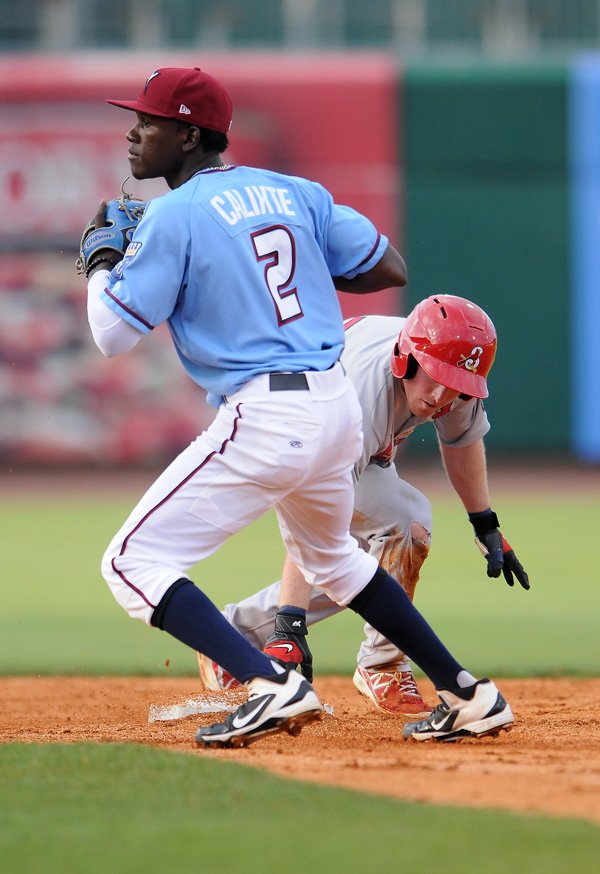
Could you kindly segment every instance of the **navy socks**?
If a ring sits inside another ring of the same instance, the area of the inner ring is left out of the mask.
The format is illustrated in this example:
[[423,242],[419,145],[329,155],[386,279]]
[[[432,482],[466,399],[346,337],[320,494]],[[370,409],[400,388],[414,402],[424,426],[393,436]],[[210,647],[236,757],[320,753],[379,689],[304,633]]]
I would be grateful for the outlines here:
[[[252,645],[228,623],[214,604],[188,578],[177,581],[168,591],[152,615],[152,624],[166,631],[181,642],[209,657],[243,683],[256,676],[268,676],[276,673],[268,657]],[[438,689],[451,689],[457,686],[457,678],[463,669],[446,648],[426,621],[414,606],[400,585],[379,567],[373,578],[348,606],[397,646],[424,671]]]
[[412,604],[402,587],[386,572],[378,568],[373,578],[367,585],[347,606],[357,613],[414,661],[434,683],[437,689],[450,689],[457,686],[457,676],[463,669],[446,648],[422,616]]
[[178,581],[163,596],[152,617],[152,625],[160,628],[191,648],[204,654],[221,666],[241,682],[245,682],[257,676],[268,676],[276,674],[269,658],[247,641],[237,630],[233,628],[207,596],[186,577]]

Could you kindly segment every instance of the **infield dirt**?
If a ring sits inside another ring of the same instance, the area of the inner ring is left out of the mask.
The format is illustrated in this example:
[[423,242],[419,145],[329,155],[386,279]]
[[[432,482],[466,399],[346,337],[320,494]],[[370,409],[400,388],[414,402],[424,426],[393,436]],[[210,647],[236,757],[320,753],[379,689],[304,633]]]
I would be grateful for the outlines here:
[[[284,734],[265,738],[242,750],[203,751],[194,744],[195,727],[220,720],[217,713],[202,714],[172,721],[149,722],[150,707],[174,705],[199,696],[199,684],[191,678],[14,678],[1,678],[0,736],[3,742],[39,743],[108,742],[144,744],[182,753],[237,762],[267,770],[287,778],[329,784],[410,801],[504,809],[580,818],[600,823],[600,679],[573,680],[565,678],[497,681],[515,713],[515,727],[497,737],[453,743],[418,743],[401,740],[402,719],[376,711],[354,688],[349,678],[323,677],[314,682],[322,701],[333,708],[334,713],[305,728],[297,739]],[[430,683],[424,679],[419,685],[430,703],[437,701]],[[225,692],[223,701],[232,703]]]
[[[514,729],[495,738],[451,744],[418,743],[401,741],[402,720],[376,711],[354,688],[349,678],[322,677],[314,682],[322,701],[332,706],[335,714],[305,728],[297,739],[282,734],[261,740],[245,750],[203,751],[194,744],[195,727],[219,720],[218,713],[191,716],[177,721],[148,723],[149,707],[174,705],[198,696],[201,690],[193,678],[151,678],[1,677],[0,740],[6,742],[39,743],[110,742],[143,744],[197,756],[208,756],[262,768],[288,778],[333,785],[417,802],[494,808],[580,818],[600,824],[600,679],[553,678],[521,680],[496,680],[510,703],[516,718]],[[494,468],[491,478],[495,495],[542,488],[553,495],[576,490],[596,496],[600,491],[600,467],[542,465]],[[149,473],[84,475],[60,473],[61,494],[79,494],[83,488],[96,494],[140,494],[152,477]],[[56,472],[38,473],[0,475],[1,493],[8,497],[33,493],[50,499],[56,487]],[[431,496],[452,490],[440,474],[439,464],[419,470],[414,483]],[[420,687],[431,704],[437,703],[430,682],[421,679]]]

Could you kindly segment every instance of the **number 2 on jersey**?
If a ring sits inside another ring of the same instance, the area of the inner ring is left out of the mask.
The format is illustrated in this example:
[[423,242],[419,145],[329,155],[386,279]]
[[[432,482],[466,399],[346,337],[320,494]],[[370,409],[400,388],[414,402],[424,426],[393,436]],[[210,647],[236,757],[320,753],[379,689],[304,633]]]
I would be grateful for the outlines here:
[[303,314],[295,287],[289,287],[292,282],[295,270],[295,243],[293,235],[286,227],[278,225],[253,233],[251,237],[258,262],[264,262],[264,277],[277,311],[279,325],[300,318]]

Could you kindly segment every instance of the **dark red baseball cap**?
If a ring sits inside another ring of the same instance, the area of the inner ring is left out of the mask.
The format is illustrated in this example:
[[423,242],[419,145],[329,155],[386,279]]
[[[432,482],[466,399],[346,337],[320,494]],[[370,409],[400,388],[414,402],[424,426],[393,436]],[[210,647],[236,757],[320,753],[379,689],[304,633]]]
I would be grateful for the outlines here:
[[180,68],[167,67],[157,69],[148,77],[137,100],[129,101],[110,99],[106,101],[116,106],[155,116],[178,119],[187,123],[224,133],[228,132],[231,124],[233,105],[228,93],[220,82],[199,68]]

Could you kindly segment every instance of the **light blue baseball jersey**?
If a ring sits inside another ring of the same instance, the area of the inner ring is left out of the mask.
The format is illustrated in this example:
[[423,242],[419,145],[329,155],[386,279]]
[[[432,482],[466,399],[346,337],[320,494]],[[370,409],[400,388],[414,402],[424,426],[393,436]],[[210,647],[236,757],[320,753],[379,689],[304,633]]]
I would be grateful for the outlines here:
[[264,372],[326,370],[339,359],[344,343],[343,320],[332,276],[354,277],[372,268],[382,257],[388,242],[367,218],[348,207],[335,204],[329,192],[316,182],[243,166],[201,171],[180,187],[150,202],[121,263],[113,270],[101,299],[127,322],[145,334],[166,320],[182,363],[192,379],[208,391],[208,401],[218,406],[223,396],[232,394],[251,378]]

